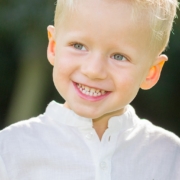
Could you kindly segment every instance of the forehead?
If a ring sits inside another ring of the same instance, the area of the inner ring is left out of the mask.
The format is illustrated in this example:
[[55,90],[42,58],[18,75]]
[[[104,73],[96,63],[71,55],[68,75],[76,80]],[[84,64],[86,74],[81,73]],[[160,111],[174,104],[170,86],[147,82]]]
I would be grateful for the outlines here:
[[[115,43],[123,45],[129,44],[135,51],[138,48],[142,50],[146,47],[148,47],[148,43],[150,38],[150,29],[147,22],[146,23],[146,18],[137,19],[134,17],[132,4],[128,1],[122,0],[116,0],[112,1],[108,0],[88,0],[84,1],[80,1],[76,4],[74,9],[72,11],[68,12],[61,27],[59,29],[63,30],[70,34],[77,34],[83,36],[88,36],[89,39],[97,41],[101,41],[102,43],[107,44]],[[58,31],[59,33],[62,31]]]

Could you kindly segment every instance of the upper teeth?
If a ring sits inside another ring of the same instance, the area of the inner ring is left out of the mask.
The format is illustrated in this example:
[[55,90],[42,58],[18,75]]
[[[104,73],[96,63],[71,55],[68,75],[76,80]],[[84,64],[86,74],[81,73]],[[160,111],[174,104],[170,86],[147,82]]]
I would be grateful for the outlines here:
[[92,88],[89,87],[81,84],[78,84],[77,86],[83,94],[85,94],[91,96],[98,96],[103,95],[107,92],[106,91],[98,89]]

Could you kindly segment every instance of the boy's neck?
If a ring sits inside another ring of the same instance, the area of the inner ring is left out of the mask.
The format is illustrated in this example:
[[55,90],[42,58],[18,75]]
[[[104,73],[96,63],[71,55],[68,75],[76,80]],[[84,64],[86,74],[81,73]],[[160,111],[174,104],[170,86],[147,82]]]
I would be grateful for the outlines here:
[[93,120],[93,127],[95,130],[100,140],[101,140],[104,133],[108,127],[108,122],[111,117],[122,115],[126,110],[126,107],[122,109],[115,112],[112,112],[104,115],[98,118],[94,119]]
[[[111,117],[118,116],[124,114],[127,108],[125,107],[116,111],[111,112],[103,115],[103,116],[93,119],[92,118],[93,123],[93,127],[95,130],[100,140],[101,140],[104,133],[108,127],[108,122]],[[69,104],[65,102],[64,104],[64,108],[65,107],[69,109],[72,109],[67,105]]]

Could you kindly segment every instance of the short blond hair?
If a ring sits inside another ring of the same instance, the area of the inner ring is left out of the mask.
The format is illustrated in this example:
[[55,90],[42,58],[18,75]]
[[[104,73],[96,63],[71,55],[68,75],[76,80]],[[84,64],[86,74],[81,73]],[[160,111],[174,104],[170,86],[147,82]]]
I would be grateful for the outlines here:
[[[160,52],[164,51],[167,46],[169,41],[170,35],[175,17],[177,17],[176,12],[179,4],[177,0],[125,0],[128,1],[132,4],[132,15],[133,19],[137,20],[141,20],[143,18],[147,17],[148,19],[151,30],[151,41],[149,42],[149,46],[150,46],[155,50],[153,51]],[[81,0],[57,0],[54,23],[56,28],[60,22],[65,19],[65,16],[75,8],[75,4]]]

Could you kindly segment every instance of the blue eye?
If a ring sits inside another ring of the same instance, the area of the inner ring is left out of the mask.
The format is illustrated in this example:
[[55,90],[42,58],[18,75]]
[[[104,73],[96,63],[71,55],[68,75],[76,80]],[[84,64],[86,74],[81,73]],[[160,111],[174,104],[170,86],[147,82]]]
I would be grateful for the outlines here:
[[86,49],[83,45],[79,43],[77,43],[73,44],[73,46],[74,48],[80,50],[84,50],[82,51],[86,50]]
[[119,61],[122,61],[127,59],[122,55],[120,54],[114,54],[113,57],[113,59],[115,59]]

